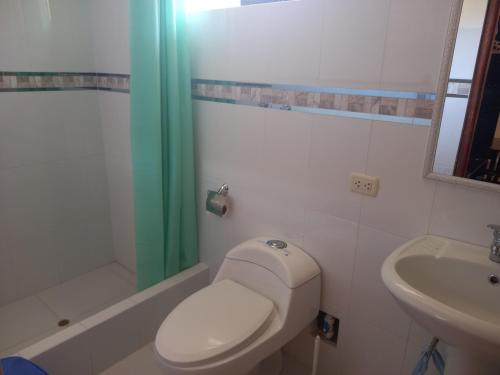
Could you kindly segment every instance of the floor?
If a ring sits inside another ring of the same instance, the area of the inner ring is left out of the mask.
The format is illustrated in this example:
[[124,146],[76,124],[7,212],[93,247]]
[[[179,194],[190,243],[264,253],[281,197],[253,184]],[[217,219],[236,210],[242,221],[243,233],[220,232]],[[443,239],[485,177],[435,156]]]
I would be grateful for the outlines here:
[[23,299],[1,307],[0,309],[0,357],[8,356],[29,345],[62,329],[57,323],[64,318],[70,320],[70,324],[81,320],[134,294],[135,290],[135,275],[117,263],[112,263],[103,267]]
[[[117,363],[113,366],[100,374],[101,375],[135,375],[139,374],[144,375],[164,375],[158,366],[153,349],[153,345],[152,343],[144,347]],[[299,364],[294,362],[291,358],[284,357],[284,367],[281,375],[304,375],[310,373],[309,369],[303,367]]]

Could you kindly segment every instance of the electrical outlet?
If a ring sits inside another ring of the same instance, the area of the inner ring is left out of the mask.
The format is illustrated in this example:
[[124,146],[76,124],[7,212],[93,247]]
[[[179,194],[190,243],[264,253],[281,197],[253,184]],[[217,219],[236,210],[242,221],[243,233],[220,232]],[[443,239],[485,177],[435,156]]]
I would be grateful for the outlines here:
[[351,178],[351,186],[350,191],[374,197],[376,197],[378,193],[379,187],[379,178],[377,177],[367,175],[359,173],[352,173]]

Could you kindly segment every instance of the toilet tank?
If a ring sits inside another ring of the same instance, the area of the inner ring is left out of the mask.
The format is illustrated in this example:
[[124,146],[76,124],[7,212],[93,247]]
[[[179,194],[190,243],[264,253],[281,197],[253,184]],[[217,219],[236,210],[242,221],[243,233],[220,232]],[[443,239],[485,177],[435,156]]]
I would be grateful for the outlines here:
[[[266,269],[273,273],[290,289],[294,289],[299,287],[320,274],[320,269],[316,262],[307,254],[301,249],[294,245],[279,240],[268,238],[256,238],[242,243],[228,252],[225,259],[248,262]],[[279,248],[280,242],[286,244],[285,248]]]
[[256,238],[242,243],[228,252],[215,278],[214,283],[224,279],[230,279],[271,299],[275,304],[278,313],[286,324],[295,324],[299,326],[311,322],[317,315],[319,308],[321,289],[321,271],[315,260],[297,246],[287,243],[285,248],[273,247],[273,238]]

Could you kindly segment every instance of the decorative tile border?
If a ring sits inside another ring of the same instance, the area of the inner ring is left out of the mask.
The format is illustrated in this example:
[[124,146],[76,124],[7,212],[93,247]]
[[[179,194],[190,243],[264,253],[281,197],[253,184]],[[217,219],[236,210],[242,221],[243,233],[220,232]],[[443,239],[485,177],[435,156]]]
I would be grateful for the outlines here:
[[53,72],[0,72],[0,92],[46,91],[88,90],[102,90],[125,93],[129,93],[129,84],[130,76],[123,74],[93,73]]
[[383,90],[366,90],[343,88],[307,86],[280,84],[265,84],[196,79],[192,79],[192,85],[193,99],[200,100],[262,107],[283,110],[325,114],[348,117],[404,123],[409,124],[430,126],[436,94]]
[[450,79],[448,83],[447,95],[446,96],[448,97],[467,98],[469,97],[472,83],[472,80],[456,79]]

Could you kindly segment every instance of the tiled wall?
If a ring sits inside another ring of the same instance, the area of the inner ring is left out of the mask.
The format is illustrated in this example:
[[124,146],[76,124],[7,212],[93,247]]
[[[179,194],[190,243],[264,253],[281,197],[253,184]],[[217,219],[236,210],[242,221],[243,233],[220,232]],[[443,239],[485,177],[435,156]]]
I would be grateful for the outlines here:
[[[67,86],[73,78],[70,74],[53,80],[49,76],[17,75],[1,74],[1,91],[7,84],[14,85],[24,92],[0,92],[0,305],[44,289],[113,261],[113,248],[104,149],[96,91],[68,91],[30,92],[21,89],[32,84],[43,86],[56,82]],[[92,48],[89,7],[85,2],[71,0],[54,2],[34,2],[0,1],[0,72],[95,72]]]
[[61,73],[53,72],[4,72],[0,71],[0,92],[50,91],[92,90],[98,90],[129,93],[129,74],[98,73],[73,73],[67,72]]
[[211,80],[193,79],[192,84],[193,99],[230,104],[237,104],[292,111],[379,120],[417,125],[430,125],[435,99],[435,95],[431,93],[425,93],[383,90],[363,90],[347,88],[277,84],[248,83]]
[[[429,127],[359,118],[349,118],[196,100],[194,104],[197,133],[201,256],[214,273],[226,252],[237,243],[254,236],[267,235],[285,238],[300,245],[318,261],[323,271],[322,308],[341,319],[340,343],[336,349],[323,344],[320,358],[321,374],[358,375],[371,374],[408,375],[430,337],[405,314],[387,293],[380,278],[380,268],[385,257],[404,241],[426,233],[439,234],[482,245],[489,245],[491,234],[485,225],[499,220],[500,198],[497,194],[423,179],[422,174]],[[191,14],[193,77],[208,80],[379,90],[435,93],[451,5],[451,0],[303,0]],[[230,216],[220,219],[205,213],[203,207],[206,190],[216,188],[223,182],[229,183],[233,206]],[[364,197],[349,192],[350,172],[362,172],[380,177],[380,192],[377,198]],[[312,338],[305,333],[286,349],[307,364],[312,355]]]
[[[103,135],[103,141],[106,163],[110,202],[110,208],[114,248],[114,255],[117,261],[132,271],[135,271],[135,233],[133,211],[133,197],[130,137],[129,102],[129,96],[119,92],[105,91],[99,91],[98,97]],[[120,73],[127,77],[130,73],[130,64],[128,36],[128,0],[92,0],[89,2],[91,9],[93,45],[94,50],[96,71]]]
[[[127,45],[127,1],[120,1],[122,11],[108,12],[105,1],[98,2],[107,13],[125,16],[114,26],[105,25],[105,17],[97,11],[97,2],[70,1],[34,2],[0,1],[0,156],[0,306],[116,260],[134,271],[135,259],[133,230],[128,123],[128,90],[128,50],[123,57],[118,46]],[[114,48],[106,44],[111,37],[122,36],[113,40]],[[74,72],[107,72],[103,73],[78,73]],[[108,55],[116,55],[115,61]]]

